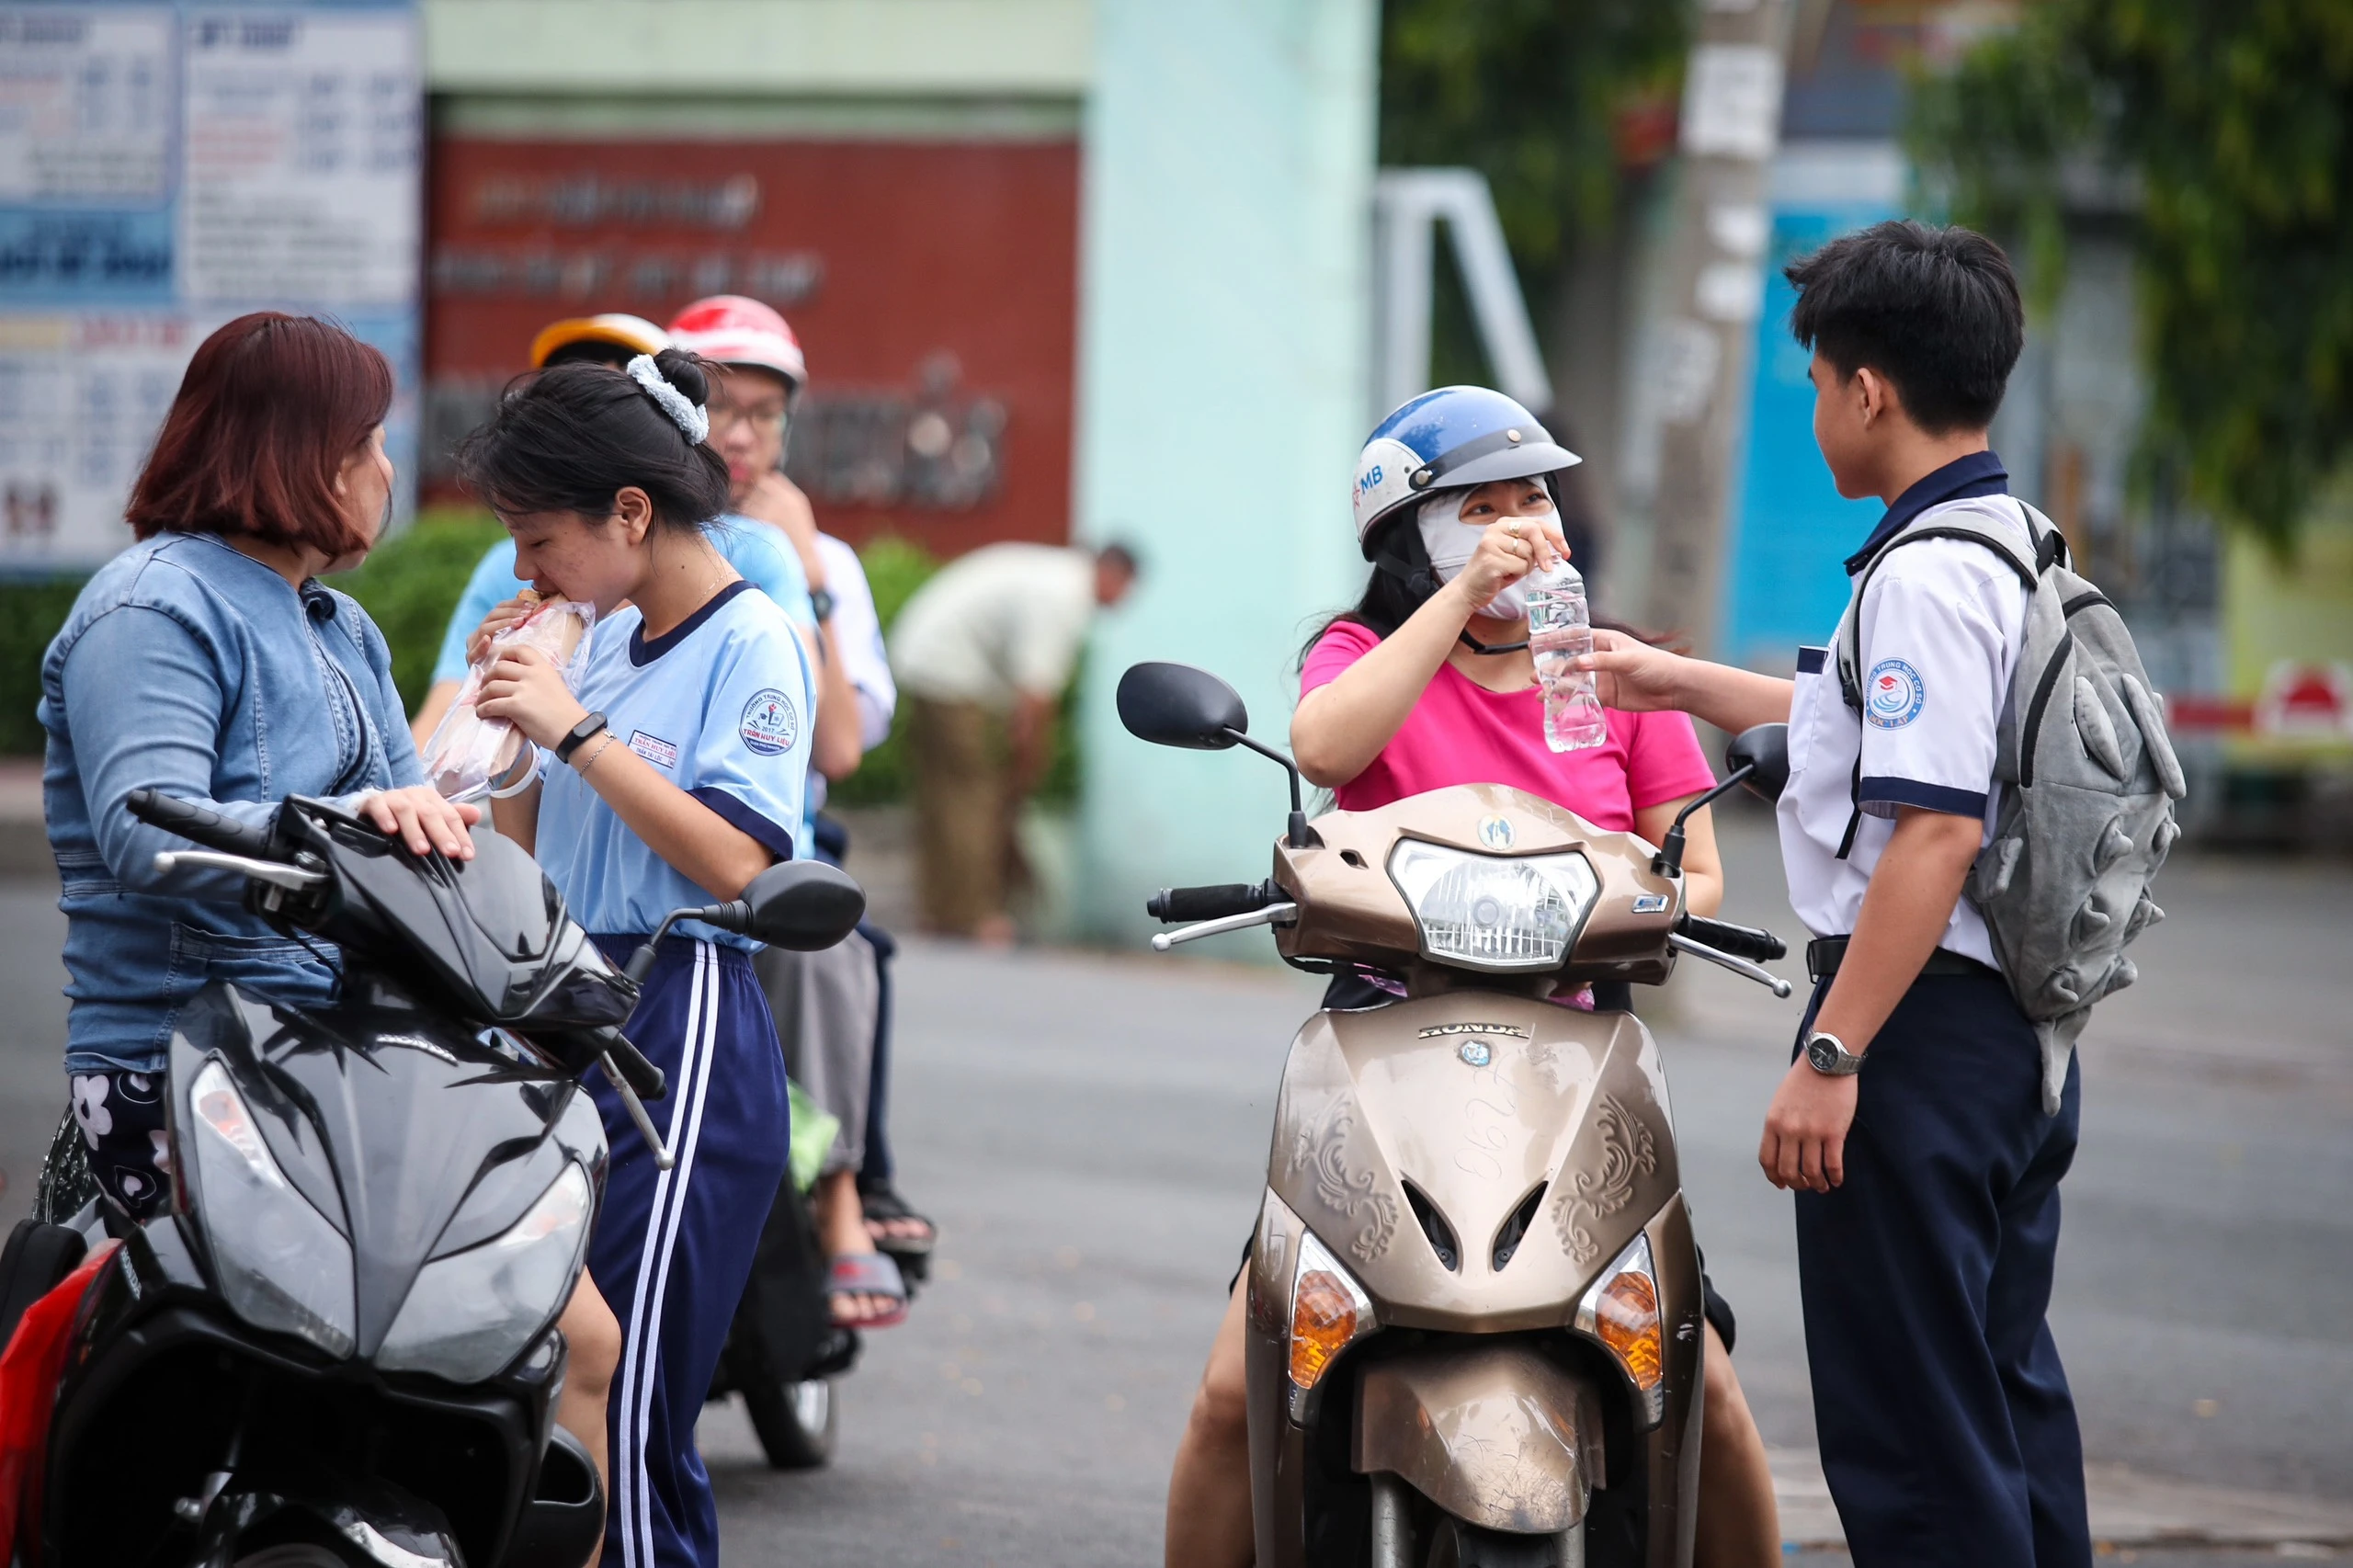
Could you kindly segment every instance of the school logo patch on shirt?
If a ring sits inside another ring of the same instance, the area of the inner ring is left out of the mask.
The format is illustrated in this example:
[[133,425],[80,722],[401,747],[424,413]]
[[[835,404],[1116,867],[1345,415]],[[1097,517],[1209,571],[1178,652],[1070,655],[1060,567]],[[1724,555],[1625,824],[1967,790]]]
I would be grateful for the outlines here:
[[756,754],[767,756],[779,756],[791,747],[797,738],[800,720],[796,709],[782,692],[774,688],[762,688],[749,700],[739,722],[739,735],[746,746]]
[[1900,659],[1886,659],[1873,666],[1866,682],[1865,715],[1870,724],[1884,729],[1901,728],[1911,723],[1922,710],[1925,704],[1925,685],[1916,669]]
[[641,730],[632,733],[628,743],[631,749],[648,761],[666,770],[675,770],[678,754],[678,744],[659,738]]

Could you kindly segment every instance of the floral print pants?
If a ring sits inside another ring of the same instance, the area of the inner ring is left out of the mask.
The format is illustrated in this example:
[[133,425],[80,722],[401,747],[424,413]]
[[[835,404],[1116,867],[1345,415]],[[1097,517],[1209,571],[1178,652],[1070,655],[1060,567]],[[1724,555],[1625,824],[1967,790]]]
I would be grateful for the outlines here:
[[111,1071],[72,1074],[73,1112],[87,1149],[90,1171],[106,1193],[135,1218],[143,1221],[158,1210],[171,1176],[164,1099],[166,1078],[161,1074]]

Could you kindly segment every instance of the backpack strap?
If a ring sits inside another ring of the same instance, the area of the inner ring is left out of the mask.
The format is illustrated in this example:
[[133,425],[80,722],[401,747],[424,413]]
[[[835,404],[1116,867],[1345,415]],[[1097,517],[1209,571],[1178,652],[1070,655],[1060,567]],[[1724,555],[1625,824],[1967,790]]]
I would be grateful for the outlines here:
[[[2030,505],[2018,502],[2034,554],[2031,562],[2017,550],[2012,534],[1993,525],[1973,523],[1951,512],[1900,530],[1874,551],[1862,565],[1834,644],[1841,699],[1860,721],[1864,709],[1860,682],[1860,609],[1876,572],[1893,551],[1911,543],[1942,538],[1963,540],[1987,548],[2019,577],[2030,597],[2049,566],[2069,556],[2063,533]],[[1835,858],[1848,858],[1861,823],[1859,747],[1850,783],[1850,817]]]

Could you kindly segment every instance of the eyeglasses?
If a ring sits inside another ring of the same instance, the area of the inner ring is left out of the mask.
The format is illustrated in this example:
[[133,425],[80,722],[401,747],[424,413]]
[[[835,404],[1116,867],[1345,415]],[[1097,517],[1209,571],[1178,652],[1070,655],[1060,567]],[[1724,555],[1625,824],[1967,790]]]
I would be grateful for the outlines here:
[[707,405],[711,436],[715,437],[731,433],[739,426],[747,426],[763,434],[781,437],[787,425],[788,412],[783,408],[742,407],[715,398]]

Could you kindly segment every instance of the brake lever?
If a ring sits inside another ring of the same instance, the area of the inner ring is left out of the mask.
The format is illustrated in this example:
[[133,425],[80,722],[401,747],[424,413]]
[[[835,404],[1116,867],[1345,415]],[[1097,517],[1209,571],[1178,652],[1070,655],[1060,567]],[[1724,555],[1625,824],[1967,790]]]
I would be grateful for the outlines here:
[[1766,985],[1777,998],[1786,999],[1793,994],[1791,983],[1752,961],[1722,951],[1679,933],[1669,935],[1670,945],[1679,950],[1706,960],[1745,978]]
[[1198,923],[1153,936],[1150,943],[1154,951],[1165,952],[1175,946],[1193,940],[1262,925],[1286,925],[1294,923],[1298,907],[1295,903],[1285,902],[1269,904],[1258,910]]
[[658,1170],[667,1172],[675,1165],[675,1154],[663,1141],[638,1095],[627,1081],[609,1051],[599,1056],[600,1069],[622,1100],[626,1110],[654,1153]]
[[296,892],[306,892],[328,881],[326,873],[276,862],[210,850],[158,851],[152,863],[157,876],[168,876],[182,869],[227,870],[242,874],[249,879]]

